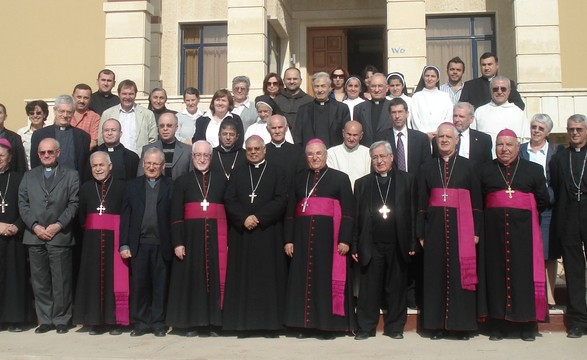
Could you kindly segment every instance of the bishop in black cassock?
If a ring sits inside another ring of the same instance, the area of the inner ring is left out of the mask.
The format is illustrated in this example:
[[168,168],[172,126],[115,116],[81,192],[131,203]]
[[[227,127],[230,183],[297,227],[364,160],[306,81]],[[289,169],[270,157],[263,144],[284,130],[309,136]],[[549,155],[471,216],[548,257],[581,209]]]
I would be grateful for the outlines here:
[[464,340],[469,338],[468,332],[477,330],[476,286],[478,282],[476,264],[476,248],[482,228],[482,199],[479,181],[474,171],[472,162],[456,153],[456,146],[458,141],[457,130],[451,122],[439,125],[435,139],[440,153],[438,158],[431,159],[422,166],[418,174],[418,210],[416,234],[423,245],[424,267],[422,324],[424,328],[433,331],[431,338],[435,340],[445,336],[447,330],[457,332],[457,338]]
[[187,337],[215,335],[222,324],[222,312],[227,260],[227,224],[223,200],[226,183],[226,178],[222,172],[210,170],[210,164],[213,160],[211,145],[205,141],[198,141],[192,145],[194,170],[178,178],[174,184],[171,209],[171,237],[175,255],[172,263],[166,322],[169,326],[183,330]]
[[[229,238],[228,266],[224,306],[223,329],[240,331],[263,330],[265,336],[274,337],[278,335],[273,331],[283,329],[283,319],[286,277],[286,257],[283,251],[283,228],[282,224],[287,203],[287,186],[284,173],[281,168],[265,161],[265,144],[261,137],[254,135],[246,140],[247,164],[236,169],[227,186],[225,197],[225,204],[230,225]],[[247,332],[240,335],[245,336],[251,333]]]
[[352,237],[355,206],[349,178],[346,174],[326,166],[326,147],[322,141],[316,139],[310,141],[306,149],[309,170],[297,174],[286,217],[285,238],[285,253],[292,258],[290,265],[287,289],[285,325],[301,329],[300,337],[315,335],[328,339],[335,337],[333,332],[344,332],[354,330],[356,326],[354,312],[353,290],[349,268],[348,253]]
[[[83,235],[80,267],[75,297],[75,302],[73,318],[73,323],[91,326],[90,335],[96,335],[108,330],[102,325],[129,325],[129,274],[128,263],[121,258],[118,251],[119,247],[120,215],[122,200],[125,189],[125,182],[115,178],[111,175],[112,165],[107,153],[99,151],[92,154],[90,161],[93,178],[82,185],[80,192],[79,222],[84,230]],[[120,329],[113,327],[109,330],[112,335],[120,335]]]
[[513,131],[506,129],[497,134],[496,151],[497,159],[482,166],[479,173],[483,194],[485,199],[484,220],[485,235],[483,250],[484,254],[487,309],[479,315],[486,315],[495,320],[490,340],[501,340],[512,322],[521,323],[521,339],[529,341],[534,340],[536,321],[544,321],[547,311],[543,252],[538,212],[547,208],[549,201],[545,178],[542,167],[518,156],[519,146],[516,135]]

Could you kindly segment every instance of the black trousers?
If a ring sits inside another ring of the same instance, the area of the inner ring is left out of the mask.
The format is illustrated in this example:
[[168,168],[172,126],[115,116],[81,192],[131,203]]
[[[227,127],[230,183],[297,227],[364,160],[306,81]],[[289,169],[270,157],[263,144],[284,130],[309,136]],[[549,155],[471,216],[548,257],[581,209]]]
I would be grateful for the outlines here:
[[380,317],[381,299],[383,298],[388,311],[384,316],[384,333],[395,332],[403,332],[404,327],[407,320],[407,266],[395,244],[387,244],[375,243],[373,247],[373,252],[371,260],[367,266],[361,267],[360,286],[357,310],[357,317],[360,330],[370,332],[375,331]]
[[567,292],[567,301],[566,322],[571,327],[577,326],[587,329],[587,309],[585,279],[586,259],[584,248],[587,249],[587,198],[583,197],[580,203],[572,200],[568,200],[570,205],[567,212],[564,215],[566,222],[566,233],[561,241],[566,282]]
[[161,255],[159,245],[151,245],[141,244],[137,254],[133,254],[131,261],[131,286],[130,303],[131,319],[134,327],[138,329],[161,328],[165,326],[166,303],[167,298],[169,265]]

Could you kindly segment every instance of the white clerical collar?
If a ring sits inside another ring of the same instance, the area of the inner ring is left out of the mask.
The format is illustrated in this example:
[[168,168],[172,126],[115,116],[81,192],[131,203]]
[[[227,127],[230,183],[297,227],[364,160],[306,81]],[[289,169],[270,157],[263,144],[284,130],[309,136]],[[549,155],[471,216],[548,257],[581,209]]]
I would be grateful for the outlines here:
[[381,177],[386,177],[389,175],[387,173],[383,173],[379,174],[379,173],[377,174]]
[[272,141],[271,142],[276,148],[280,148],[286,141],[284,138],[284,141],[280,143],[276,143]]
[[262,161],[256,164],[250,164],[252,165],[256,168],[258,168],[263,164],[265,163],[265,159],[262,160]]
[[220,145],[221,149],[225,152],[230,152],[234,147],[234,146],[230,148],[226,148],[222,145]]

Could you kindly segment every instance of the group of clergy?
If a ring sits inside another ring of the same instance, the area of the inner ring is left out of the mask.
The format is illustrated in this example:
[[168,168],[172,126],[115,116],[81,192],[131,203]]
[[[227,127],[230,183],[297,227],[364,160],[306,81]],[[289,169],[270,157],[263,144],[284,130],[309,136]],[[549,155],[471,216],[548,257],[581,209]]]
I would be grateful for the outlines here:
[[[464,340],[478,331],[478,319],[491,318],[490,340],[500,340],[514,327],[527,342],[535,339],[538,321],[544,321],[547,313],[543,251],[538,216],[550,203],[542,167],[520,157],[518,138],[512,130],[504,129],[496,136],[496,159],[476,167],[458,153],[459,133],[453,123],[441,123],[434,138],[439,156],[426,161],[416,176],[395,168],[393,146],[385,140],[373,142],[369,148],[372,172],[356,180],[353,191],[348,175],[327,165],[328,151],[324,140],[308,139],[303,150],[285,142],[286,122],[282,115],[274,115],[267,125],[273,141],[268,145],[259,135],[250,136],[244,143],[244,161],[239,165],[225,166],[216,148],[203,139],[192,144],[192,171],[173,180],[165,175],[165,153],[155,146],[144,151],[142,165],[143,175],[125,182],[111,176],[112,162],[107,152],[95,151],[90,158],[92,179],[80,186],[76,171],[59,165],[60,145],[56,139],[41,140],[38,150],[40,165],[21,176],[9,170],[11,144],[0,138],[1,233],[4,259],[16,272],[14,278],[2,278],[2,322],[15,329],[28,320],[25,250],[18,234],[24,232],[24,244],[28,246],[39,334],[53,329],[66,334],[71,323],[87,326],[90,334],[122,334],[123,326],[132,325],[131,336],[165,336],[169,328],[183,336],[217,336],[221,331],[242,337],[257,336],[276,338],[286,329],[293,329],[299,338],[333,339],[354,331],[357,341],[375,336],[380,310],[384,308],[384,335],[401,340],[407,317],[407,269],[412,257],[422,251],[424,258],[422,324],[433,340],[451,336]],[[552,177],[560,198],[570,197],[561,211],[582,206],[585,160],[577,173],[573,151],[564,151],[556,160],[562,169]],[[75,298],[72,302],[72,250],[76,217],[84,232]],[[579,154],[585,152],[587,125],[584,120],[569,120],[572,144]],[[579,300],[575,308],[571,307],[574,334],[580,336],[586,327]],[[353,295],[352,262],[360,267],[358,300]],[[568,169],[576,189],[567,191]]]

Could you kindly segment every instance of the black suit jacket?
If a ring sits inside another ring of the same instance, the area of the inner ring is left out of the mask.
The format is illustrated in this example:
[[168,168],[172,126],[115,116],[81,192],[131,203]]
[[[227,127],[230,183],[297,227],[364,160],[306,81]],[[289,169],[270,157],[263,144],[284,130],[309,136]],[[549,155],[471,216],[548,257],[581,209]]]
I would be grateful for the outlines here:
[[[89,158],[90,135],[84,131],[78,128],[72,127],[75,155],[75,165],[77,167],[73,170],[77,170],[80,177],[84,177],[85,174],[86,164]],[[55,138],[56,125],[51,125],[35,131],[32,136],[31,141],[31,148],[30,155],[31,168],[41,165],[38,155],[38,146],[41,141],[46,138]],[[80,179],[83,183],[86,179]]]
[[[128,181],[122,204],[120,231],[120,246],[129,246],[133,258],[138,253],[140,246],[140,239],[141,229],[145,208],[145,201],[146,195],[145,186],[146,176],[141,176]],[[172,179],[161,175],[157,203],[157,217],[160,242],[160,252],[164,260],[171,261],[173,254],[170,235],[171,231],[170,226],[170,209],[172,190]]]
[[21,136],[14,132],[5,128],[4,129],[4,134],[0,136],[6,138],[12,146],[12,154],[11,161],[9,165],[9,169],[22,175],[26,170],[27,172],[26,155]]
[[[492,141],[491,136],[485,133],[469,128],[469,137],[470,141],[469,148],[469,159],[475,167],[476,166],[490,161],[493,159],[492,152]],[[433,157],[438,157],[438,147],[435,137],[432,142],[433,152]]]
[[369,147],[375,140],[378,133],[384,132],[392,128],[389,112],[389,105],[390,101],[386,99],[383,103],[383,107],[377,123],[377,127],[373,130],[371,116],[371,111],[373,104],[371,101],[365,101],[355,106],[353,113],[353,120],[359,121],[362,125],[363,129],[363,137],[361,140],[360,144]]
[[[393,199],[390,216],[395,219],[396,236],[402,256],[406,262],[409,262],[409,251],[416,250],[415,227],[416,201],[415,190],[415,176],[395,169],[390,172],[392,184],[394,186]],[[371,213],[373,192],[378,192],[375,182],[375,175],[371,173],[356,180],[354,187],[356,206],[355,223],[353,231],[352,254],[358,254],[360,266],[368,265],[372,257],[373,248],[372,227],[372,218],[376,216],[382,216],[378,213]],[[380,203],[374,207],[380,207]]]
[[[491,91],[489,87],[490,81],[483,76],[478,78],[467,81],[464,84],[459,101],[471,103],[476,109],[490,102],[491,100]],[[525,105],[517,89],[514,81],[510,80],[511,84],[510,85],[511,90],[508,101],[514,104],[524,111]]]
[[[417,130],[407,129],[408,145],[408,160],[407,158],[408,173],[415,174],[418,172],[421,165],[431,158],[431,151],[430,142],[427,135]],[[376,135],[375,141],[384,140],[390,142],[394,157],[394,168],[397,168],[397,152],[395,135],[392,128],[384,131]]]

